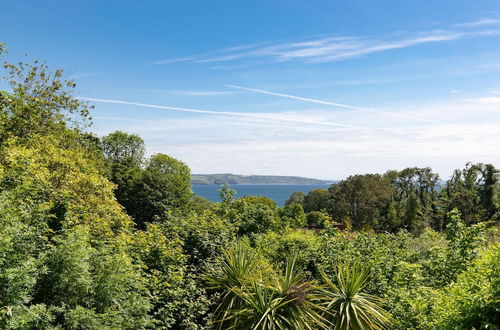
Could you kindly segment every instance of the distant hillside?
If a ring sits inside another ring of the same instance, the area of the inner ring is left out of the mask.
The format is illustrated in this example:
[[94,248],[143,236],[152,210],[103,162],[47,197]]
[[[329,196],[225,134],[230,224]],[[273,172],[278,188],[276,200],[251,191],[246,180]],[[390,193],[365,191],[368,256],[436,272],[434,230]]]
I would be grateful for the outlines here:
[[279,184],[302,185],[317,185],[330,183],[332,181],[327,181],[308,178],[291,176],[279,176],[257,175],[251,175],[219,174],[193,174],[191,177],[192,184],[216,184],[221,185],[226,183],[229,184]]

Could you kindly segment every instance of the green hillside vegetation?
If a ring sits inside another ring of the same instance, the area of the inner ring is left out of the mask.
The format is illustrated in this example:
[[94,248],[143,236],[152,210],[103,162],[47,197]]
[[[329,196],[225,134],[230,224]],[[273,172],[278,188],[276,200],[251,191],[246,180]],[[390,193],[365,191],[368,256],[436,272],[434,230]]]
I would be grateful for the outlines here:
[[500,278],[499,193],[498,170],[491,164],[468,164],[440,186],[441,178],[429,168],[411,168],[384,173],[351,176],[324,189],[292,194],[283,208],[264,196],[248,196],[235,199],[235,190],[221,185],[220,202],[212,203],[192,193],[190,169],[186,164],[166,154],[156,154],[146,158],[144,142],[139,136],[118,131],[101,138],[90,132],[92,106],[75,98],[75,83],[65,80],[62,70],[50,71],[44,63],[35,62],[31,64],[4,65],[5,78],[10,87],[8,91],[0,91],[0,329],[497,329],[500,322]]
[[191,177],[191,184],[214,184],[218,185],[229,184],[278,184],[301,185],[322,185],[327,183],[327,181],[301,177],[291,176],[281,176],[259,175],[247,175],[249,176],[230,174],[193,174]]

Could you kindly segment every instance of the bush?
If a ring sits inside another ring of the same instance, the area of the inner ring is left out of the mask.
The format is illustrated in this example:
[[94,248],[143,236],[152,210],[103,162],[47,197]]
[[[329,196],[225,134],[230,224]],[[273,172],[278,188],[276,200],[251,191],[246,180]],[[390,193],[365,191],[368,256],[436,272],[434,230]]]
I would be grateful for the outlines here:
[[477,329],[496,328],[500,323],[500,244],[494,244],[486,250],[481,253],[480,257],[467,268],[467,270],[459,275],[456,281],[449,286],[439,291],[433,301],[433,308],[431,312],[428,316],[429,323],[440,329]]

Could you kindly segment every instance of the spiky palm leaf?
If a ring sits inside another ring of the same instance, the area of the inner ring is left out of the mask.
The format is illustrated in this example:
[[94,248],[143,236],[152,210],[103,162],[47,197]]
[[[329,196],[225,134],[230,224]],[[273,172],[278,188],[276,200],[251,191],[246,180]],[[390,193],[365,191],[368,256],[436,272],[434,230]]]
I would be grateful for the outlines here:
[[218,329],[226,328],[234,316],[232,311],[242,307],[243,301],[240,296],[236,292],[242,289],[250,283],[252,276],[254,276],[258,266],[258,259],[255,254],[250,251],[242,242],[237,242],[234,246],[224,252],[221,262],[221,272],[219,276],[207,276],[208,288],[216,290],[221,292],[221,301],[214,312],[214,316]]
[[279,296],[273,288],[254,281],[251,286],[237,292],[245,303],[240,309],[233,311],[234,315],[234,321],[230,329],[251,329],[255,330],[274,329],[293,329],[291,319],[287,314],[286,318],[282,313],[284,308],[288,302],[284,298]]
[[234,290],[244,303],[239,308],[232,311],[232,324],[230,328],[237,329],[306,329],[315,329],[319,327],[326,327],[328,323],[321,315],[322,308],[319,302],[321,298],[318,294],[321,288],[314,282],[305,280],[303,272],[297,271],[295,267],[296,256],[288,258],[284,274],[271,283],[267,284],[257,280],[252,281],[251,285],[244,288]]
[[277,280],[276,291],[289,302],[285,310],[293,321],[295,329],[315,329],[318,327],[327,327],[329,323],[322,315],[324,311],[321,302],[323,298],[321,288],[316,281],[310,281],[306,280],[303,270],[297,270],[296,265],[297,255],[291,255],[287,260],[284,275]]
[[385,329],[390,325],[390,314],[380,306],[383,302],[381,298],[368,294],[362,292],[366,285],[369,277],[367,270],[358,265],[344,265],[338,267],[334,282],[321,270],[323,279],[327,286],[323,292],[327,300],[325,307],[329,313],[324,315],[334,324],[334,329],[344,330]]

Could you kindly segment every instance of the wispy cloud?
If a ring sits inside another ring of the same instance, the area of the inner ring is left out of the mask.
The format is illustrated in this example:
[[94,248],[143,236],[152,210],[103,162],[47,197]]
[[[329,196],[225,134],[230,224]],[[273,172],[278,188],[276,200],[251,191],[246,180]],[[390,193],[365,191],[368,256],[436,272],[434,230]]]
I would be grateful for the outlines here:
[[500,88],[498,87],[493,87],[489,88],[489,93],[492,94],[496,95],[500,94]]
[[317,57],[311,60],[314,62],[326,62],[349,58],[374,53],[414,46],[421,44],[432,43],[455,40],[466,35],[463,33],[456,33],[445,31],[439,31],[437,32],[432,32],[431,34],[419,37],[392,41],[367,41],[363,46],[331,53],[327,55]]
[[439,123],[434,120],[407,115],[399,113],[389,112],[363,107],[356,106],[340,103],[310,98],[308,98],[275,92],[266,90],[251,88],[244,87],[235,85],[225,85],[228,87],[255,92],[257,93],[275,96],[307,102],[338,107],[347,109],[378,114],[382,114],[382,115],[401,118],[415,120],[424,122]]
[[496,18],[482,18],[474,21],[457,24],[453,25],[455,26],[458,27],[475,27],[480,26],[491,25],[500,24],[500,19]]
[[174,91],[170,91],[171,94],[182,96],[214,96],[227,95],[236,94],[236,92],[232,91],[210,91],[190,90],[176,90]]
[[[454,167],[471,160],[491,162],[500,159],[499,142],[495,138],[498,126],[492,125],[442,125],[410,129],[402,127],[392,132],[364,132],[364,134],[307,130],[286,130],[274,129],[266,124],[257,124],[237,128],[215,121],[203,121],[193,122],[200,130],[209,126],[211,130],[204,133],[211,137],[178,143],[163,139],[159,133],[156,137],[157,143],[151,144],[155,152],[168,152],[185,161],[196,171],[226,171],[243,173],[312,175],[310,173],[322,173],[317,175],[336,178],[355,173],[366,173],[366,164],[370,163],[370,172],[384,171],[390,168],[402,168],[410,166],[431,166],[447,176]],[[322,166],[326,163],[331,165],[325,170]],[[441,161],[445,162],[444,166],[438,166]],[[146,136],[147,141],[154,136]]]
[[230,47],[226,47],[218,50],[201,54],[182,57],[161,60],[155,61],[150,64],[170,64],[184,62],[189,62],[193,61],[194,62],[199,61],[222,54],[226,53],[235,52],[239,52],[244,51],[250,49],[255,49],[266,43],[264,42],[255,43]]
[[500,104],[500,97],[493,96],[489,96],[487,97],[483,97],[473,98],[463,99],[464,102],[473,102],[483,104]]
[[82,97],[78,98],[84,100],[92,102],[119,104],[150,108],[159,109],[180,112],[193,113],[211,115],[248,118],[252,119],[271,120],[281,122],[285,122],[301,124],[306,124],[323,126],[338,127],[356,129],[374,129],[369,127],[339,123],[330,121],[317,120],[305,118],[297,118],[284,113],[244,113],[240,112],[218,111],[198,109],[157,105],[133,102],[118,100],[94,98]]
[[203,55],[193,56],[188,56],[184,57],[167,59],[155,61],[150,64],[172,64],[182,62],[188,62],[197,60],[200,56],[207,56],[211,54],[201,54]]
[[74,80],[81,79],[98,75],[100,73],[96,72],[82,72],[78,73],[75,73],[71,74],[66,78]]
[[[170,110],[194,112],[198,116],[174,116],[167,112],[162,116],[157,114],[153,120],[150,116],[134,114],[133,120],[116,122],[114,118],[96,116],[96,124],[99,133],[103,135],[118,129],[140,134],[146,141],[150,153],[160,152],[167,153],[188,163],[194,172],[228,172],[260,174],[285,174],[339,179],[350,174],[373,172],[383,172],[390,168],[402,168],[410,166],[431,166],[445,177],[455,168],[469,161],[478,161],[496,163],[500,162],[500,142],[498,135],[498,105],[475,102],[429,103],[394,109],[401,112],[448,119],[445,123],[430,125],[413,121],[402,122],[389,117],[372,116],[367,120],[365,114],[352,111],[334,114],[328,107],[312,110],[306,109],[293,112],[236,114],[232,112],[162,106],[123,101],[96,99],[105,102]],[[368,123],[376,127],[381,126],[389,129],[371,129],[331,126],[336,120],[357,123]],[[121,117],[126,113],[134,113],[134,108],[119,112]]]
[[204,63],[233,61],[243,59],[265,59],[275,61],[282,61],[301,60],[309,62],[328,62],[341,60],[369,54],[410,47],[424,44],[435,43],[457,40],[467,37],[476,37],[498,35],[500,30],[478,30],[474,28],[500,24],[500,19],[494,18],[484,18],[479,20],[455,25],[448,29],[426,31],[414,33],[399,34],[384,38],[351,36],[339,36],[316,38],[308,38],[300,40],[285,42],[264,42],[222,49],[207,53],[177,58],[156,61],[152,64],[167,64],[181,62],[193,62]]

